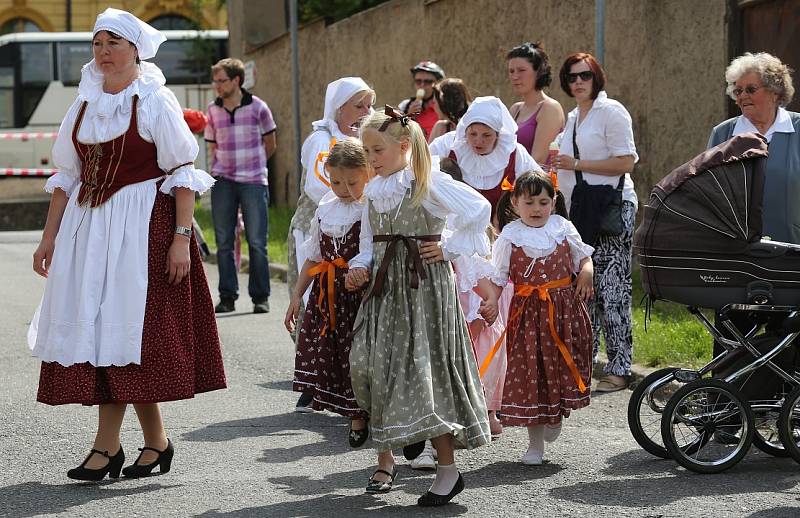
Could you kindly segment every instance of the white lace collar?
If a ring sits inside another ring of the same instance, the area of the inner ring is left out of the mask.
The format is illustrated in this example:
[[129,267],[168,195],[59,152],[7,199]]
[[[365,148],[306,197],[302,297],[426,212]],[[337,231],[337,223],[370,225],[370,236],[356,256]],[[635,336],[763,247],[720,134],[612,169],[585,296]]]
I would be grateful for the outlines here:
[[338,124],[334,120],[330,119],[321,119],[312,123],[312,128],[314,131],[323,130],[327,131],[331,136],[333,138],[339,141],[347,138],[348,136],[339,129]]
[[348,202],[343,201],[331,191],[324,195],[319,204],[317,211],[317,215],[320,220],[323,231],[327,229],[345,227],[348,229],[357,221],[361,219],[363,208],[363,202],[360,200],[355,200]]
[[404,196],[409,188],[410,188],[415,177],[410,166],[399,171],[388,176],[376,176],[367,183],[364,192],[365,196],[372,201],[377,201],[393,199],[399,196]]
[[544,255],[551,252],[560,243],[566,239],[571,229],[568,220],[558,215],[551,215],[546,224],[542,227],[531,227],[527,225],[519,219],[505,226],[501,232],[501,236],[517,246],[525,248],[528,254],[528,250],[538,251]]
[[78,87],[80,96],[90,103],[97,116],[104,117],[110,117],[117,111],[129,114],[131,105],[129,101],[135,94],[141,100],[157,90],[167,82],[160,69],[154,64],[144,61],[139,64],[140,75],[124,90],[116,94],[111,94],[103,92],[103,76],[93,60],[83,66],[81,73],[81,79]]
[[456,156],[458,165],[466,182],[471,186],[481,189],[490,189],[499,184],[512,152],[516,149],[516,136],[503,133],[500,133],[495,147],[491,153],[484,155],[480,155],[474,152],[467,142],[465,136],[458,135],[453,146]]

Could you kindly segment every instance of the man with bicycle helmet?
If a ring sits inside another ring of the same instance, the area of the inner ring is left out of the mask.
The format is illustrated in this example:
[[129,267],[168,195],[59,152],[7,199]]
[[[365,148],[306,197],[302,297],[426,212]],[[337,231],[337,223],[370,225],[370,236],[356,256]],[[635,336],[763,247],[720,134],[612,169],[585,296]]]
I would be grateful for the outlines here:
[[423,129],[427,138],[433,127],[439,118],[434,108],[435,102],[433,95],[433,85],[445,77],[444,70],[432,61],[422,61],[410,69],[413,78],[416,95],[401,102],[398,108],[403,112],[413,116]]

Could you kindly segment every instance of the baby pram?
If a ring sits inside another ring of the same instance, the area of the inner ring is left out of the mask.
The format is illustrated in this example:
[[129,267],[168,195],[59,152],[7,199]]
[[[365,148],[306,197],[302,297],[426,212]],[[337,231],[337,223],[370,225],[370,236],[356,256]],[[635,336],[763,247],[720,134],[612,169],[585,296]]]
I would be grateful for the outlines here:
[[[705,473],[720,472],[736,464],[746,455],[751,443],[768,453],[780,456],[792,455],[799,463],[800,404],[800,380],[796,350],[790,347],[800,332],[800,246],[762,239],[762,206],[767,145],[762,136],[745,133],[711,149],[670,173],[654,187],[633,241],[638,256],[643,286],[650,304],[659,299],[685,304],[724,350],[699,370],[668,368],[653,373],[640,383],[629,401],[628,420],[633,436],[647,451],[664,458],[670,456],[690,470]],[[712,323],[699,308],[717,311],[716,324]],[[732,318],[741,321],[745,314],[746,330],[736,326]]]

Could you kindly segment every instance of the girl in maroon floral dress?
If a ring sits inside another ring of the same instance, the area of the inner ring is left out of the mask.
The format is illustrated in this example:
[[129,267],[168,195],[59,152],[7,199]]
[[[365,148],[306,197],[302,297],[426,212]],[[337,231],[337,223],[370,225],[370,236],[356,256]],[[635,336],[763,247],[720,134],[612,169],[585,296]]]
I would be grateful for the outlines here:
[[579,234],[572,224],[560,215],[553,214],[556,192],[551,178],[546,173],[530,172],[517,177],[511,196],[511,203],[520,218],[505,225],[493,248],[493,260],[499,274],[496,281],[503,287],[508,279],[514,286],[514,295],[509,308],[509,320],[506,327],[508,366],[499,421],[504,425],[527,426],[529,435],[529,448],[521,459],[524,464],[541,465],[545,440],[552,442],[560,434],[562,419],[569,416],[571,411],[588,405],[591,370],[592,333],[585,302],[592,296],[592,248],[582,242]]
[[313,285],[298,337],[293,390],[312,395],[312,408],[320,410],[326,409],[352,419],[349,441],[352,447],[362,446],[368,437],[367,414],[358,407],[351,387],[349,357],[353,324],[363,296],[363,289],[354,289],[345,283],[345,277],[351,265],[367,268],[371,265],[371,246],[364,247],[364,253],[360,253],[360,231],[363,208],[362,195],[369,176],[362,144],[356,139],[349,138],[334,145],[330,152],[325,168],[330,177],[331,191],[321,199],[311,226],[310,236],[304,245],[307,258],[293,292],[285,320],[286,329],[293,333],[303,295],[313,280]]

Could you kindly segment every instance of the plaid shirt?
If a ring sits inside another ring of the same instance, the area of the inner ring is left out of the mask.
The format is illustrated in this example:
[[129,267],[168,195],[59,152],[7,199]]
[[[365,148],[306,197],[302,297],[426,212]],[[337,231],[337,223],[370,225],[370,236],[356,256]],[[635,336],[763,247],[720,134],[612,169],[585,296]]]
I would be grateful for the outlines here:
[[276,130],[276,126],[271,111],[264,101],[242,89],[243,96],[240,106],[229,112],[224,106],[221,98],[217,98],[207,109],[208,121],[204,135],[206,141],[216,144],[211,171],[213,175],[240,183],[267,185],[267,159],[262,137]]

